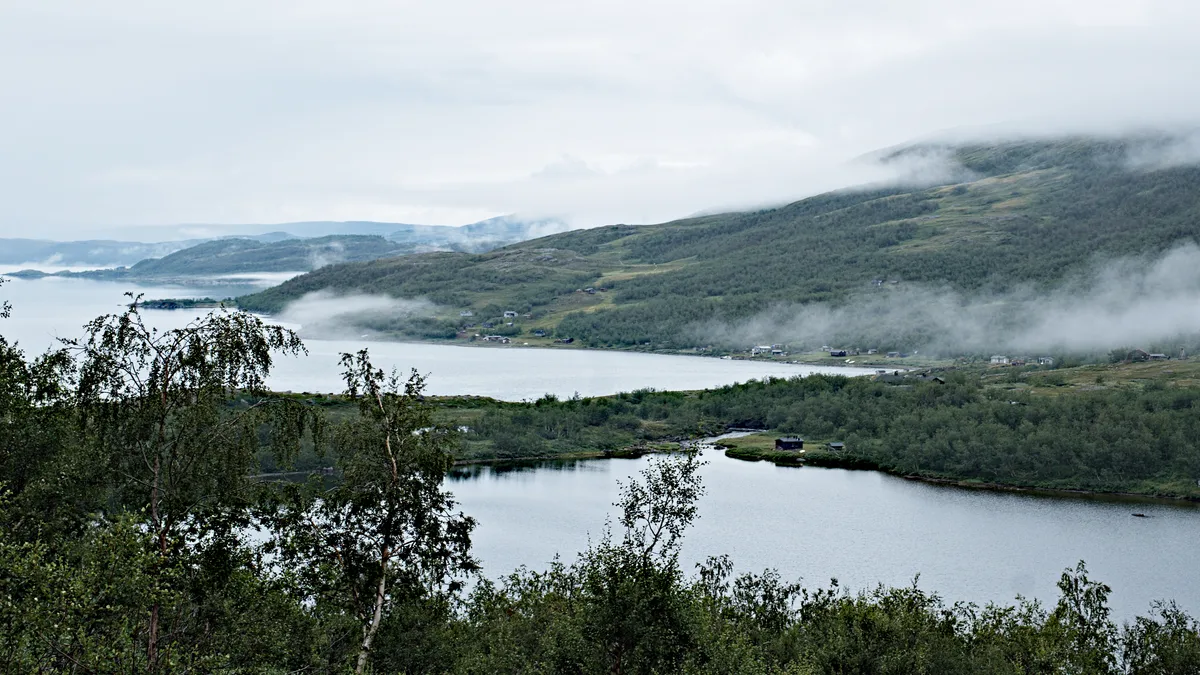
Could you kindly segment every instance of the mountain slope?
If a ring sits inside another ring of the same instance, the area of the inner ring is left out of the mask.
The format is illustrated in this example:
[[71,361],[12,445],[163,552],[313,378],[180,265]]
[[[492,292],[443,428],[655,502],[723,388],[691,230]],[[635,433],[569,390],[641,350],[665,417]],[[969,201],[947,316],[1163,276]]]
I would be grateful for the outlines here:
[[[1186,241],[1200,241],[1200,166],[1160,166],[1146,160],[1171,141],[1160,136],[1117,140],[1074,139],[975,145],[913,147],[890,154],[884,161],[900,161],[912,153],[941,153],[961,179],[933,186],[866,189],[824,194],[774,209],[715,215],[650,226],[613,226],[549,236],[484,254],[440,254],[331,266],[240,300],[244,307],[271,312],[313,290],[383,293],[399,297],[425,297],[444,308],[441,319],[452,324],[466,308],[485,320],[509,309],[533,316],[514,327],[529,332],[535,328],[571,336],[593,346],[687,347],[706,344],[706,336],[697,327],[714,320],[737,322],[780,303],[839,302],[897,285],[928,284],[963,290],[1051,284],[1105,256],[1126,256],[1160,252]],[[576,292],[589,286],[607,289],[593,294]]]

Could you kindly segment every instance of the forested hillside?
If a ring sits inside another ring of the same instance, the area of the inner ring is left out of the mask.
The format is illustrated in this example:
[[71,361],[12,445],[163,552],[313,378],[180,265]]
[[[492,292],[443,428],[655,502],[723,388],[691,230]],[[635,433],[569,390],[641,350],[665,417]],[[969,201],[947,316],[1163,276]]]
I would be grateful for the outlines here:
[[239,301],[247,309],[271,312],[311,291],[383,293],[399,297],[425,297],[443,307],[447,324],[458,323],[459,311],[470,309],[482,320],[509,309],[532,316],[517,325],[526,333],[539,329],[593,346],[679,348],[706,344],[695,327],[713,319],[736,321],[781,303],[845,302],[851,298],[922,284],[1001,291],[1018,283],[1051,284],[1101,258],[1156,253],[1200,238],[1200,165],[1162,166],[1148,160],[1170,140],[1149,137],[1117,141],[1086,139],[903,149],[884,158],[902,162],[912,153],[943,153],[959,182],[916,188],[896,186],[828,193],[773,209],[716,215],[646,226],[617,225],[550,236],[479,255],[441,253],[331,266]]

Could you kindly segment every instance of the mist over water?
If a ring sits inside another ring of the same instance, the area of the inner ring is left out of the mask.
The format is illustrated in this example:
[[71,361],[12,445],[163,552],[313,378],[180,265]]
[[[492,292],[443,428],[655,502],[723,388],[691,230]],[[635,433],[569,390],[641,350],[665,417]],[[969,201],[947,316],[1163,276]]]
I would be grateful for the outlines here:
[[1027,285],[1003,292],[963,292],[944,287],[911,283],[887,284],[855,295],[843,304],[779,305],[741,322],[697,325],[694,334],[734,348],[752,344],[787,343],[794,349],[832,345],[871,348],[918,349],[941,354],[982,353],[992,351],[1092,353],[1123,347],[1161,347],[1190,345],[1200,339],[1200,248],[1189,242],[1159,256],[1098,260],[1084,273],[1072,276],[1048,289]]
[[[279,391],[335,393],[344,389],[339,356],[368,348],[377,367],[404,373],[412,367],[429,376],[429,395],[476,395],[511,401],[534,400],[548,393],[559,397],[607,395],[644,388],[667,390],[696,390],[769,377],[803,376],[816,372],[856,375],[869,374],[872,370],[843,367],[817,367],[780,363],[578,349],[534,349],[514,345],[479,347],[380,340],[362,337],[364,330],[338,323],[348,316],[370,316],[413,304],[377,296],[338,297],[319,295],[267,320],[302,332],[308,354],[302,357],[276,358],[268,386]],[[123,311],[128,301],[122,292],[134,289],[150,297],[197,297],[235,295],[256,290],[243,286],[136,286],[126,283],[74,278],[49,277],[37,280],[13,279],[0,287],[0,300],[12,301],[13,316],[0,322],[0,334],[32,356],[60,345],[58,339],[82,336],[84,324],[98,315]],[[209,309],[143,311],[147,324],[162,331],[182,327]],[[327,308],[342,317],[314,323]],[[322,325],[329,335],[349,334],[343,337],[321,337]]]

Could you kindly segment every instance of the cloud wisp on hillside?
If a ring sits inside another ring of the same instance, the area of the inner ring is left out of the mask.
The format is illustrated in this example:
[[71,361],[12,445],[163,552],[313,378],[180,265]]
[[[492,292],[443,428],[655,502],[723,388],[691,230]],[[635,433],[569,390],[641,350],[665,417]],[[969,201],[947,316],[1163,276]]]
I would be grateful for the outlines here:
[[918,350],[946,355],[1001,353],[1096,353],[1124,347],[1169,349],[1200,342],[1200,247],[1189,243],[1154,258],[1126,258],[1096,262],[1090,270],[1049,288],[1023,287],[1001,293],[985,292],[966,293],[944,288],[901,283],[863,292],[840,305],[779,306],[736,324],[708,324],[696,326],[693,334],[729,347],[744,348],[751,344],[787,343],[795,349],[825,346]]
[[303,337],[315,339],[356,339],[370,336],[380,331],[402,329],[411,319],[431,316],[437,311],[437,306],[427,300],[417,299],[405,300],[382,295],[360,294],[341,295],[330,291],[316,291],[305,295],[289,304],[280,312],[272,317],[273,321],[296,329]]

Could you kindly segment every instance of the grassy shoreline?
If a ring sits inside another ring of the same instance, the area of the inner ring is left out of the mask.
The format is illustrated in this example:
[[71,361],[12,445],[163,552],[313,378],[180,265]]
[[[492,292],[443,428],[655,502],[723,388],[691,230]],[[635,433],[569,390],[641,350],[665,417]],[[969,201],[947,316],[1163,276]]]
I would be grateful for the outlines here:
[[748,462],[764,461],[787,467],[837,468],[851,470],[872,471],[903,479],[935,485],[967,489],[1034,494],[1057,497],[1088,497],[1148,502],[1168,502],[1174,504],[1200,504],[1200,496],[1186,495],[1159,490],[1145,492],[1094,490],[1084,488],[1030,484],[1010,484],[947,476],[928,475],[898,471],[860,457],[823,451],[807,451],[802,454],[789,451],[776,451],[772,448],[762,447],[761,439],[773,439],[777,434],[764,433],[740,438],[722,440],[716,444],[730,458]]

